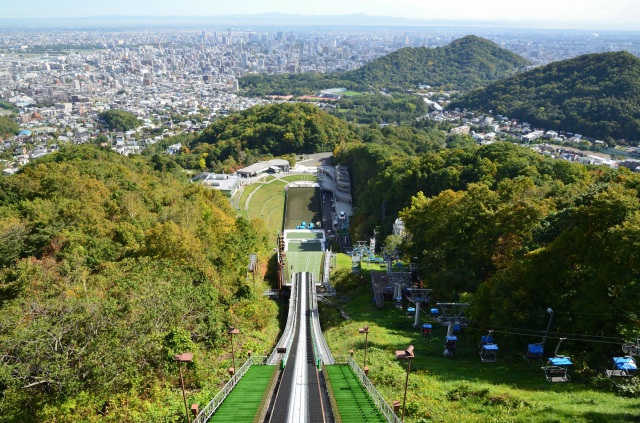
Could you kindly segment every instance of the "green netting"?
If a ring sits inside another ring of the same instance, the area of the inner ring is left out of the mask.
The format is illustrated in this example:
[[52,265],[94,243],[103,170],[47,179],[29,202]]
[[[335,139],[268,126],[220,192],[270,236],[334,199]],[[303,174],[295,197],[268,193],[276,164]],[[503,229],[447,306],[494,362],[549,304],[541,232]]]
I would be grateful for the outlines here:
[[343,422],[355,423],[362,422],[378,422],[383,423],[387,421],[376,407],[366,390],[361,384],[349,366],[345,365],[334,365],[325,367],[333,392],[334,397],[341,417]]
[[258,409],[265,393],[269,386],[272,377],[278,366],[255,365],[250,367],[235,387],[223,402],[210,420],[214,422],[231,422],[235,423],[244,422],[252,422],[257,413],[263,411]]

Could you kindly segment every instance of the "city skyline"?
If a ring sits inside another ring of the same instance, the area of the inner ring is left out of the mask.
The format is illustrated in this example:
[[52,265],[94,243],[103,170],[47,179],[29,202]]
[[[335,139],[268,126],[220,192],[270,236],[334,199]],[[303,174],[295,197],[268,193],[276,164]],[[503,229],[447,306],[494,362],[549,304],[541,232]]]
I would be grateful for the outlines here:
[[268,2],[260,0],[243,0],[235,2],[196,0],[184,0],[178,3],[164,0],[138,0],[134,2],[122,0],[113,0],[107,3],[88,2],[79,0],[60,0],[56,2],[32,0],[28,9],[19,3],[6,4],[3,8],[3,19],[43,19],[88,18],[100,16],[162,17],[170,16],[212,18],[234,15],[253,15],[271,13],[312,16],[333,16],[359,14],[416,20],[437,20],[483,22],[502,22],[506,25],[513,24],[521,25],[531,22],[533,26],[547,25],[559,28],[564,26],[568,28],[636,30],[640,27],[640,3],[635,0],[615,0],[605,3],[600,0],[584,0],[577,8],[575,2],[567,0],[538,0],[534,8],[503,0],[487,0],[480,2],[460,0],[454,8],[442,2],[419,0],[395,0],[391,8],[386,0],[307,0],[303,2],[290,0],[275,0]]

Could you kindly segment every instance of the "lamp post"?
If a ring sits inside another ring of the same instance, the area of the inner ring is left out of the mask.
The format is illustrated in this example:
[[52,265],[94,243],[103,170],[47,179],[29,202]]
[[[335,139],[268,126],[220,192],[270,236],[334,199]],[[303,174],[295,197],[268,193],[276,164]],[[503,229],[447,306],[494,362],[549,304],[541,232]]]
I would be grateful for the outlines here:
[[233,365],[234,366],[229,369],[229,373],[233,375],[235,372],[235,367],[236,369],[235,362],[234,348],[233,341],[233,335],[235,335],[240,334],[239,329],[232,327],[234,326],[229,326],[228,334],[230,335],[231,344],[232,360]]
[[174,357],[174,361],[177,361],[180,373],[180,377],[182,389],[184,405],[185,405],[186,419],[188,423],[189,420],[189,410],[187,404],[186,396],[185,387],[181,363],[188,363],[193,361],[193,354],[189,352],[184,353],[175,355]]
[[369,329],[368,325],[358,329],[358,332],[362,334],[363,332],[365,335],[365,344],[364,355],[363,366],[363,370],[367,375],[369,370],[366,364],[366,358],[368,343],[368,337]]
[[408,385],[408,381],[411,365],[411,361],[414,357],[414,349],[413,345],[410,345],[404,350],[395,351],[396,359],[401,360],[407,360],[408,364],[407,373],[405,382],[404,397],[402,406],[402,410],[401,421],[404,422],[404,418],[406,402],[407,391]]

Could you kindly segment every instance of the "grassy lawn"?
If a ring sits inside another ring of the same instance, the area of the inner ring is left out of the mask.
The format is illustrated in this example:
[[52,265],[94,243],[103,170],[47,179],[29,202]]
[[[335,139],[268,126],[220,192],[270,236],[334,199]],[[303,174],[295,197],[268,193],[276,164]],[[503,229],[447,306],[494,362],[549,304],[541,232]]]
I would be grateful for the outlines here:
[[294,175],[291,175],[285,176],[279,179],[289,182],[302,181],[317,181],[317,176],[309,174],[298,174]]
[[240,197],[238,201],[238,205],[241,211],[242,210],[246,210],[245,207],[246,201],[251,193],[258,189],[263,185],[260,184],[253,184],[244,187],[240,195]]
[[364,93],[353,91],[346,91],[341,93],[343,96],[350,97],[362,95]]
[[273,246],[275,245],[277,234],[282,228],[282,224],[284,209],[284,203],[285,199],[284,190],[285,183],[279,180],[275,180],[268,184],[256,184],[257,187],[249,203],[248,212],[248,218],[253,219],[258,218],[263,220],[267,229],[272,237]]
[[[351,301],[342,306],[352,320],[333,319],[324,332],[334,357],[345,354],[351,349],[355,350],[355,359],[362,367],[364,337],[358,334],[357,329],[367,324],[370,328],[367,361],[370,371],[369,376],[389,403],[396,399],[402,400],[407,364],[395,361],[394,351],[403,349],[408,345],[414,345],[416,358],[412,362],[407,399],[407,422],[435,421],[440,422],[620,422],[640,421],[640,399],[626,399],[610,393],[599,392],[579,382],[548,383],[539,365],[528,365],[522,360],[518,360],[515,352],[500,351],[498,363],[482,363],[479,358],[477,345],[481,334],[469,332],[461,334],[455,358],[442,358],[445,330],[444,326],[435,325],[430,339],[424,338],[413,325],[413,319],[388,301],[382,311],[376,308],[370,293],[359,288],[349,294]],[[338,256],[338,267],[351,267],[350,257]],[[368,277],[368,270],[365,265],[362,272]],[[333,312],[324,308],[322,313]]]
[[[289,175],[279,179],[269,176],[262,181],[267,183],[256,183],[245,186],[239,197],[231,202],[238,205],[238,214],[248,219],[253,219],[258,218],[263,220],[269,232],[273,237],[273,242],[275,246],[277,232],[282,230],[282,226],[284,214],[284,187],[288,182],[301,181],[317,181],[317,176],[306,174],[300,174],[298,175]],[[247,205],[247,202],[250,196],[252,198]]]

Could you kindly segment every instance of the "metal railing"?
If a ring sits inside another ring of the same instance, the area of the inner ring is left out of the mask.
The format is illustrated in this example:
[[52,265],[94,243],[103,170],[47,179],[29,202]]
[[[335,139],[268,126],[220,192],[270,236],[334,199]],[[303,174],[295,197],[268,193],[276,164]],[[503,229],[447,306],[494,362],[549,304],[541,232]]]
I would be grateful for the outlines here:
[[245,362],[218,393],[199,413],[193,421],[193,423],[204,423],[208,421],[225,399],[252,365],[266,365],[266,356],[254,356],[245,361]]
[[318,352],[314,321],[314,315],[317,310],[317,302],[313,300],[315,300],[315,284],[312,276],[308,282],[307,288],[309,293],[311,294],[309,297],[310,303],[309,308],[310,312],[309,321],[309,330],[311,334],[312,347],[314,356],[314,361],[315,365],[319,368],[321,360],[320,354]]
[[313,347],[317,366],[319,366],[319,362],[326,364],[333,364],[334,361],[323,334],[320,326],[318,309],[317,296],[315,285],[312,281],[308,288],[311,290],[310,301],[310,328],[312,336]]
[[326,292],[324,295],[335,296],[337,291],[331,286],[330,281],[331,261],[332,253],[330,249],[325,251],[323,258],[322,270],[321,275],[322,273],[322,284]]
[[313,335],[314,348],[317,352],[317,359],[319,359],[325,364],[334,364],[334,360],[321,329],[319,318],[317,295],[314,283],[310,286],[311,290],[311,320],[310,324]]
[[288,356],[288,351],[293,338],[293,332],[296,321],[297,297],[297,291],[298,287],[294,280],[291,290],[289,309],[287,318],[287,322],[279,341],[266,362],[269,364],[277,364],[278,353],[277,351],[279,347],[286,347]]
[[394,413],[392,407],[388,405],[382,396],[377,390],[359,365],[355,362],[351,356],[341,356],[339,361],[336,362],[339,364],[348,364],[352,369],[366,390],[376,406],[389,423],[402,423],[400,418]]

